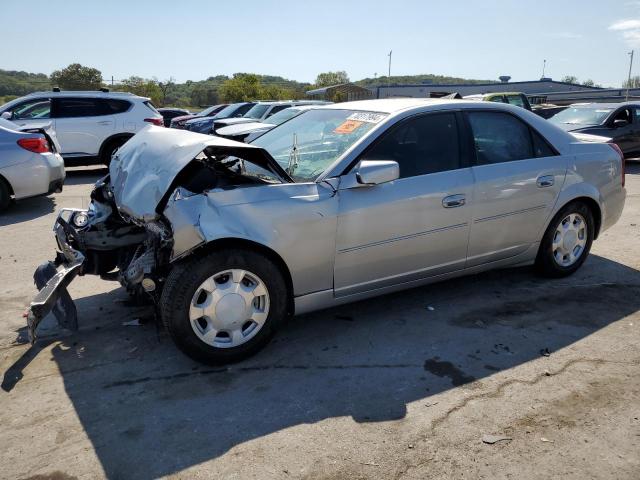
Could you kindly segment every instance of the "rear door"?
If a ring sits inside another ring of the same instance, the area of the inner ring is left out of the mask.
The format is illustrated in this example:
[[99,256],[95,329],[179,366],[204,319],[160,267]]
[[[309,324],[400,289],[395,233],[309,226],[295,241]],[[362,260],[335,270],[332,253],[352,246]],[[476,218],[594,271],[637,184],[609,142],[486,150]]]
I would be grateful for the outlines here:
[[564,181],[569,157],[561,156],[545,141],[543,137],[517,116],[506,112],[492,111],[468,111],[466,115],[473,140],[473,147],[475,151],[475,164],[472,168],[475,184],[472,202],[472,218],[467,265],[469,267],[514,256],[524,252],[534,243],[540,241],[543,229],[555,204]]
[[54,119],[56,132],[61,146],[63,155],[72,156],[97,156],[104,140],[114,132],[115,128],[114,116],[106,109],[101,99],[86,97],[65,97],[52,99],[52,115]]

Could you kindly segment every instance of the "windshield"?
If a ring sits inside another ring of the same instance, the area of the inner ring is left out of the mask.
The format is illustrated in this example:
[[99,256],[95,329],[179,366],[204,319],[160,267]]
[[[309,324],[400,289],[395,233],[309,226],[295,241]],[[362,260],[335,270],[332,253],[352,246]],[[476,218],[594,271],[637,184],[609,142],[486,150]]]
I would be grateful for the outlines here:
[[305,112],[278,127],[267,132],[252,142],[253,145],[264,148],[296,182],[312,182],[349,148],[387,116],[382,113],[332,109],[313,109]]
[[570,107],[558,113],[549,119],[552,123],[561,124],[596,125],[602,123],[613,110],[613,108],[602,108],[595,106],[593,107]]
[[208,116],[212,114],[219,106],[217,105],[213,105],[203,110],[196,115],[199,116]]
[[300,114],[303,110],[295,108],[288,108],[274,114],[266,119],[265,122],[266,123],[274,125],[279,125],[292,118]]
[[235,103],[237,104],[233,104],[229,105],[218,112],[213,118],[227,118],[233,115],[234,113],[240,106],[245,105],[242,103]]
[[244,118],[261,119],[266,112],[270,106],[269,104],[256,104],[243,115]]

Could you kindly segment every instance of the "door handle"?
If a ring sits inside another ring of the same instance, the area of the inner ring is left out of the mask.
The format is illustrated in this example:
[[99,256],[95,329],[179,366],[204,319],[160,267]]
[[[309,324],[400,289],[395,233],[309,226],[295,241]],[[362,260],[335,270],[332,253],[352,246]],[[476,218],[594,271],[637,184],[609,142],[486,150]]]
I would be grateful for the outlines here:
[[107,120],[105,121],[98,121],[97,123],[100,125],[111,125],[112,123],[112,121]]
[[555,180],[553,175],[544,175],[546,176],[542,176],[538,177],[536,182],[537,186],[537,187],[541,188],[550,187],[554,185]]
[[457,194],[455,195],[448,196],[442,199],[442,204],[444,208],[452,208],[459,207],[465,205],[466,201],[465,195],[461,194]]

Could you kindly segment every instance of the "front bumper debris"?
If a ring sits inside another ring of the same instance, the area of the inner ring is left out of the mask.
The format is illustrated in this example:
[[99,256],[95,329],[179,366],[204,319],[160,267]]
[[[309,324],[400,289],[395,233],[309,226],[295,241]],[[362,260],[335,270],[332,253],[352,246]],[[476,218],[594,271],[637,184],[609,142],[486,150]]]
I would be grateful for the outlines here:
[[29,337],[32,345],[37,338],[36,331],[38,326],[48,313],[53,312],[60,326],[72,330],[77,330],[77,313],[75,305],[66,288],[70,283],[80,272],[85,259],[84,255],[70,246],[67,240],[67,234],[72,228],[64,217],[75,210],[63,209],[58,216],[54,225],[54,230],[59,249],[56,259],[52,262],[46,262],[38,267],[34,273],[34,281],[39,291],[30,304],[27,316],[27,322]]

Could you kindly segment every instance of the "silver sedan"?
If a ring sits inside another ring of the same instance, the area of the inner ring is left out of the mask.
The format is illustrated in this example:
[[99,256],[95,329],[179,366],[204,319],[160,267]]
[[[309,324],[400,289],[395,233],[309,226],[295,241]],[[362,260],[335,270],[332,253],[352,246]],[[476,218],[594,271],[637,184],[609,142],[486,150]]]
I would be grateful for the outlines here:
[[44,195],[61,191],[65,177],[64,162],[59,153],[59,148],[53,132],[48,125],[21,127],[4,119],[0,119],[0,211],[7,208],[12,198],[18,200],[39,195]]
[[574,273],[586,259],[593,240],[618,220],[625,201],[623,156],[616,146],[588,137],[578,139],[524,109],[501,104],[443,100],[397,99],[343,103],[310,110],[276,127],[249,144],[177,130],[148,127],[119,149],[110,165],[110,176],[96,185],[89,210],[62,211],[54,228],[59,248],[60,270],[40,269],[42,290],[31,304],[29,326],[33,337],[41,317],[55,306],[60,322],[70,324],[61,311],[74,313],[65,287],[77,273],[100,275],[118,281],[133,294],[148,294],[157,303],[162,319],[177,345],[190,356],[205,362],[217,363],[241,360],[265,345],[286,317],[471,273],[517,265],[534,265],[543,276],[560,277]]

